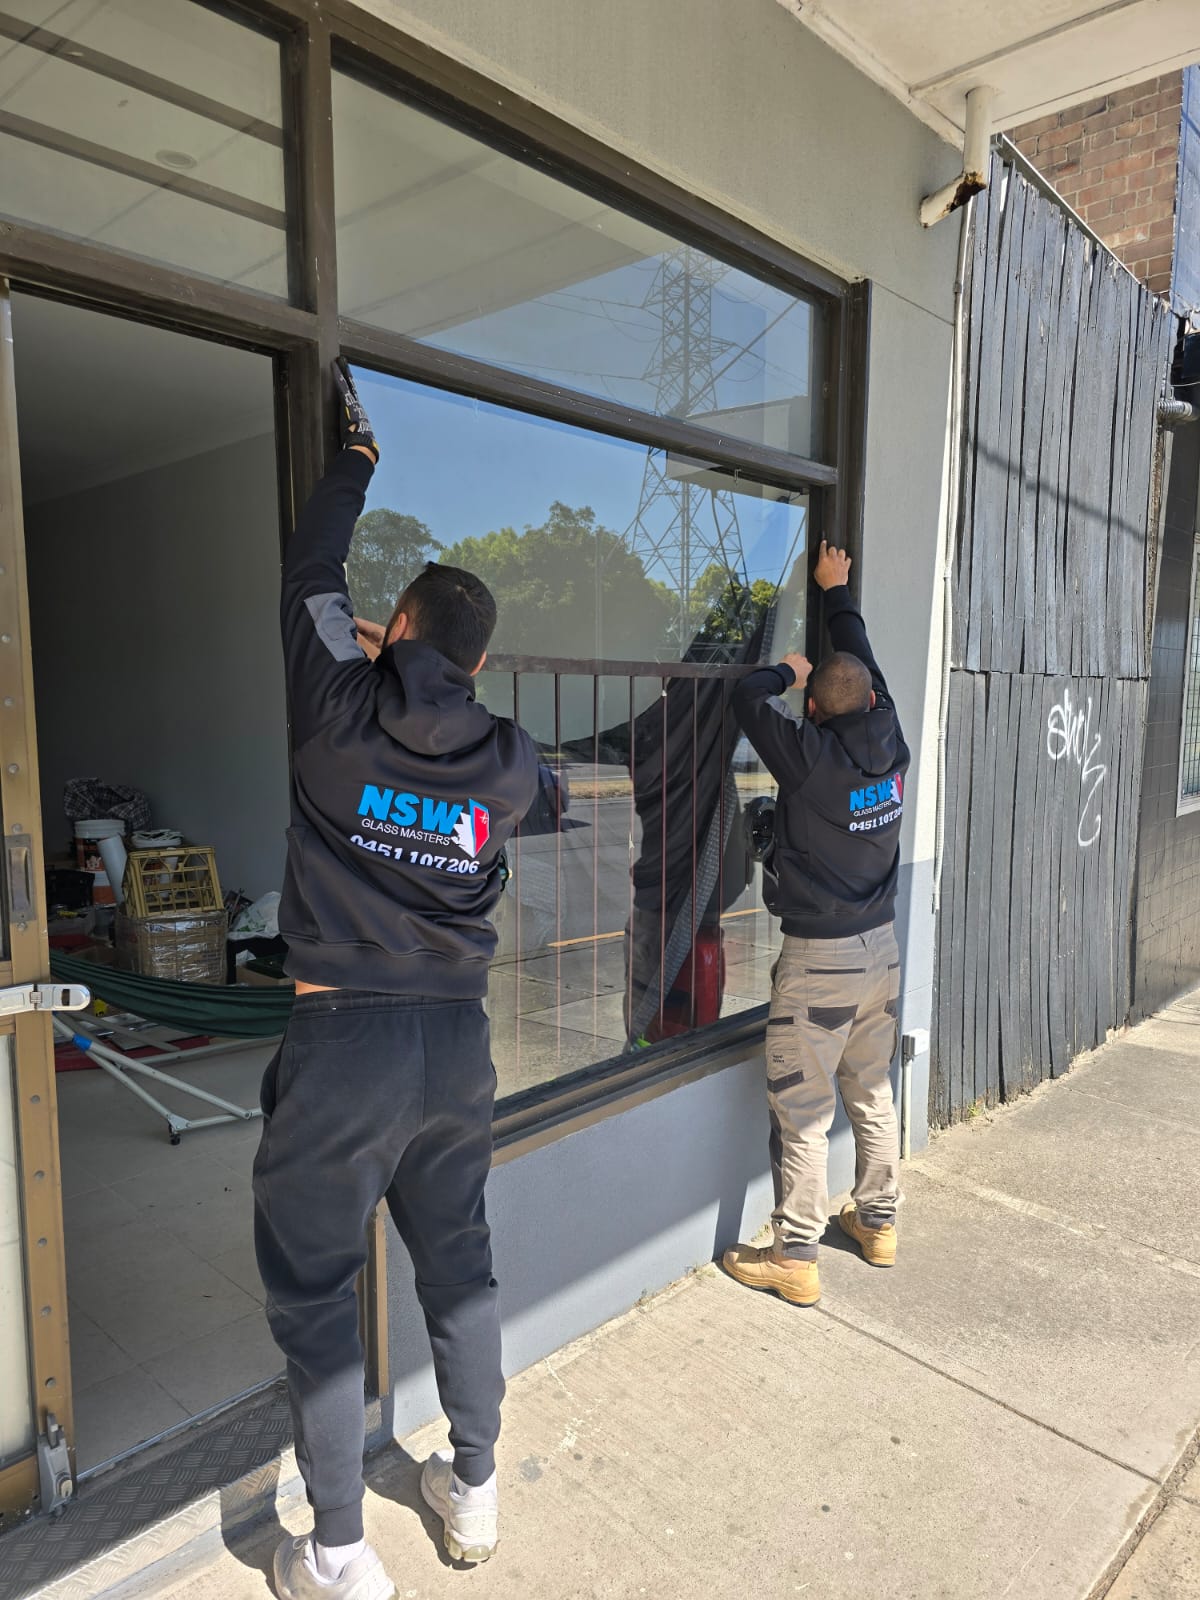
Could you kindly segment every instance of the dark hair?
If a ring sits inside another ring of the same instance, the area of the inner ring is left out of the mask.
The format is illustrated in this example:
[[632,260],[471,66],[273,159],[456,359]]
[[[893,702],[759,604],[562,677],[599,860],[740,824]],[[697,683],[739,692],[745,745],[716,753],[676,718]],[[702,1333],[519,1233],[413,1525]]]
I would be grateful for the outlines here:
[[846,652],[835,652],[818,666],[810,678],[808,691],[821,715],[825,717],[864,712],[870,709],[872,683],[869,671],[860,659]]
[[494,598],[484,583],[470,572],[451,566],[430,562],[401,594],[388,627],[388,636],[400,614],[408,615],[407,637],[427,643],[464,671],[472,673],[485,652],[496,624],[497,610]]

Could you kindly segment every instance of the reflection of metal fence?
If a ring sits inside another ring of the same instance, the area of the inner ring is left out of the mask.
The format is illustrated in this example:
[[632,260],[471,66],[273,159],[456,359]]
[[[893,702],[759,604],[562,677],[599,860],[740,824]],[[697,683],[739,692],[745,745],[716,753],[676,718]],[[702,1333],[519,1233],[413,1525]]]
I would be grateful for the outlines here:
[[[488,660],[488,701],[520,720],[538,682],[536,735],[547,766],[563,777],[571,770],[573,796],[569,802],[561,779],[543,789],[541,817],[533,812],[514,843],[515,943],[518,960],[553,956],[553,977],[560,995],[564,962],[591,953],[593,993],[612,989],[614,973],[601,974],[601,959],[612,960],[617,896],[613,892],[618,849],[622,860],[621,910],[625,1025],[629,1042],[666,1036],[717,1020],[721,1002],[720,913],[747,888],[754,871],[738,823],[743,785],[734,781],[733,764],[740,737],[729,710],[732,686],[753,668],[719,661],[648,662],[499,655]],[[586,717],[587,689],[575,684],[571,730],[563,731],[563,679],[590,680],[590,717]],[[569,837],[590,811],[590,852]],[[529,847],[533,834],[553,834],[553,848]],[[590,904],[579,904],[583,879],[590,888]],[[614,784],[614,768],[623,768],[630,781]],[[711,948],[701,950],[702,930],[709,930]],[[614,687],[621,706],[614,719]]]

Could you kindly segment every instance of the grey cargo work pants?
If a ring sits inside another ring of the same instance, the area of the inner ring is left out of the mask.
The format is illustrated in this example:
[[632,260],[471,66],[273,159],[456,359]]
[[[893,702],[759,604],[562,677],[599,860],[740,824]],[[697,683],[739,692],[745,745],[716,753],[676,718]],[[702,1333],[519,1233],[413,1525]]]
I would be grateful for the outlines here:
[[853,1132],[857,1156],[853,1196],[862,1222],[877,1227],[894,1222],[898,1197],[899,1143],[890,1072],[898,1041],[899,952],[892,923],[863,934],[832,940],[786,937],[775,968],[767,1033],[767,1083],[771,1125],[770,1151],[775,1190],[774,1229],[777,1252],[793,1259],[814,1260],[828,1219],[827,1165],[828,1138],[839,1086]]

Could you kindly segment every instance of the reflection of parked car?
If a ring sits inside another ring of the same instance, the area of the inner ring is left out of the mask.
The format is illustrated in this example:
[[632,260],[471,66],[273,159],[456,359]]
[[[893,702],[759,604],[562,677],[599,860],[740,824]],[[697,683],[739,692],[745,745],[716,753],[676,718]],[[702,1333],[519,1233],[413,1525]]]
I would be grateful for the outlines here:
[[735,746],[732,759],[733,771],[744,772],[758,771],[761,765],[760,760],[746,736],[742,735]]

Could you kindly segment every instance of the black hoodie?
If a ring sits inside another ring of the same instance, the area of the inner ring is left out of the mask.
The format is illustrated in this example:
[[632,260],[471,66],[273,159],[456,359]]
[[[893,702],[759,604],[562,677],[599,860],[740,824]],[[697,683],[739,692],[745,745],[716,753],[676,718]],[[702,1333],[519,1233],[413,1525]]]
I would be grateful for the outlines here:
[[288,544],[284,564],[281,618],[292,725],[292,815],[279,929],[289,945],[287,970],[295,979],[317,985],[430,998],[466,999],[484,996],[496,937],[489,918],[501,891],[500,858],[505,843],[532,803],[538,778],[534,742],[513,721],[495,717],[475,699],[473,678],[426,643],[400,640],[370,663],[358,644],[343,566],[374,466],[366,455],[345,450],[313,493]]
[[870,711],[833,717],[820,724],[795,717],[779,697],[795,682],[795,674],[785,664],[760,668],[739,682],[734,695],[734,714],[779,786],[774,843],[764,866],[764,901],[790,937],[832,939],[863,933],[893,920],[905,778],[910,758],[884,678],[870,648],[863,620],[844,585],[825,592],[825,615],[833,648],[858,656],[870,670],[876,703]]

